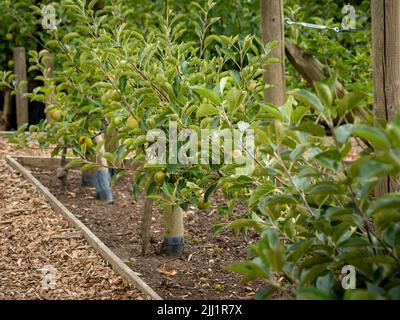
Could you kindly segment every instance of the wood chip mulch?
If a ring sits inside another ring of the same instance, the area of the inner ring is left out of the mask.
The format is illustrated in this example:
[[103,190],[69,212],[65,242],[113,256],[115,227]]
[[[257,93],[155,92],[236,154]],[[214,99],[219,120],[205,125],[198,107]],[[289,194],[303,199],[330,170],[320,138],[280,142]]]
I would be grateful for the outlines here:
[[137,299],[141,300],[149,298],[130,285],[112,270],[107,264],[88,244],[81,234],[75,229],[70,227],[66,221],[52,210],[49,204],[36,189],[6,163],[4,155],[9,154],[49,155],[36,149],[32,149],[25,151],[17,151],[14,147],[0,139],[0,299]]

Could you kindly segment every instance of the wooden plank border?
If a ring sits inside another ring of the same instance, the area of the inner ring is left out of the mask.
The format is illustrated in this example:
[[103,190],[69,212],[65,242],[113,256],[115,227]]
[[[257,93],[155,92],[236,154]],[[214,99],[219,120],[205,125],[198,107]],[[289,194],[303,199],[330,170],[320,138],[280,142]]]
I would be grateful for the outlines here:
[[[28,156],[10,155],[10,156],[24,166],[31,166],[41,168],[52,167],[56,166],[58,167],[60,165],[61,157],[57,157],[35,156]],[[130,164],[129,160],[125,160],[124,163],[125,168],[134,170],[141,166],[143,164],[140,162],[138,162],[132,165]],[[66,163],[67,163],[75,158],[66,158]],[[78,169],[81,165],[75,165]]]
[[20,173],[41,192],[50,203],[53,209],[60,214],[73,226],[82,232],[88,242],[112,267],[115,271],[135,286],[135,287],[155,300],[162,300],[162,298],[148,285],[139,277],[137,273],[132,270],[103,243],[96,235],[77,218],[43,185],[26,169],[16,159],[9,155],[7,155],[6,160],[12,167]]
[[16,132],[14,131],[0,131],[0,138],[5,136],[6,135],[12,134]]
[[[60,164],[61,158],[59,157],[53,157],[55,158],[47,157],[43,156],[43,157],[39,156],[33,157],[35,156],[16,156],[12,155],[9,157],[11,157],[16,160],[20,164],[23,166],[30,166],[40,168],[52,167],[61,165]],[[68,158],[65,160],[69,161],[73,159]]]

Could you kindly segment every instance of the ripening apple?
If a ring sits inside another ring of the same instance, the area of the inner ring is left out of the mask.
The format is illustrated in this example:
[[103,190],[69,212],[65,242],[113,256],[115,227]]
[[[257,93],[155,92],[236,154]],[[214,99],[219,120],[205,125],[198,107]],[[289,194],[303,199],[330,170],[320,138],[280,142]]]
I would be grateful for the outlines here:
[[159,185],[161,185],[164,181],[166,177],[166,174],[164,172],[160,171],[156,173],[155,173],[154,177],[154,181]]
[[5,37],[5,38],[7,41],[11,41],[15,38],[14,37],[12,33],[7,33]]
[[134,129],[138,129],[139,127],[139,122],[135,117],[131,116],[127,119],[127,128],[132,130]]
[[14,61],[13,60],[9,60],[8,62],[8,66],[11,70],[14,66]]
[[250,84],[249,82],[247,89],[250,91],[252,91],[256,89],[257,85],[257,83],[255,82],[251,82]]
[[58,109],[54,109],[50,111],[50,115],[53,120],[56,121],[60,121],[62,116],[62,114],[61,110],[57,108]]

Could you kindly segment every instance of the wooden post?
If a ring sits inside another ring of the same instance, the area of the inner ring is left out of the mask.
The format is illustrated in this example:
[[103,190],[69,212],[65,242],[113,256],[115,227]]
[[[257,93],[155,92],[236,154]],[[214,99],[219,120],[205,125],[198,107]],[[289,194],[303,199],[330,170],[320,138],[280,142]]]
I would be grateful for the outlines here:
[[264,98],[266,102],[274,104],[279,106],[284,104],[286,100],[285,95],[285,89],[286,85],[285,78],[285,44],[283,0],[260,0],[262,31],[262,35],[264,43],[268,43],[272,41],[277,41],[278,43],[277,47],[272,51],[270,57],[278,58],[280,62],[276,64],[272,64],[266,67],[266,71],[264,77],[265,82],[268,84],[273,85],[273,88],[266,89]]
[[13,57],[15,64],[14,70],[16,77],[17,90],[16,95],[16,109],[17,127],[18,127],[28,122],[29,118],[28,104],[28,100],[24,96],[27,92],[27,83],[20,85],[21,81],[27,81],[27,75],[26,56],[24,47],[17,47],[13,49]]
[[[374,100],[375,114],[377,118],[384,119],[391,121],[400,111],[400,1],[394,0],[372,0],[371,6],[372,18],[372,34],[373,56]],[[378,197],[389,192],[400,191],[400,181],[389,176],[385,181],[378,186],[375,192]]]

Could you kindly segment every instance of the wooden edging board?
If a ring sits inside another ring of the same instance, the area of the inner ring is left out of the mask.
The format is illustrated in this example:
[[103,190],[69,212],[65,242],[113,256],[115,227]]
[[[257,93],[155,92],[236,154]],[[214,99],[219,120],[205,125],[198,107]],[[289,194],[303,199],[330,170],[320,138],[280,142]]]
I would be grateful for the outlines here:
[[[59,157],[34,156],[10,156],[13,158],[17,160],[21,165],[26,166],[31,166],[41,168],[46,168],[50,167],[59,166],[60,164],[61,158]],[[134,165],[130,164],[129,160],[125,160],[124,163],[125,168],[130,169],[136,169],[142,165],[142,163],[137,161]],[[66,163],[74,159],[72,158],[66,158]],[[80,165],[76,165],[76,167],[80,167]]]
[[87,227],[77,218],[43,185],[26,169],[16,160],[20,157],[7,155],[6,160],[13,168],[19,172],[41,192],[50,203],[54,210],[65,218],[69,223],[82,232],[88,242],[112,267],[115,271],[135,286],[135,287],[155,300],[162,300],[162,298],[148,285],[140,278],[138,274],[131,269],[118,257]]
[[0,131],[0,137],[4,137],[3,136],[15,133],[14,131]]

